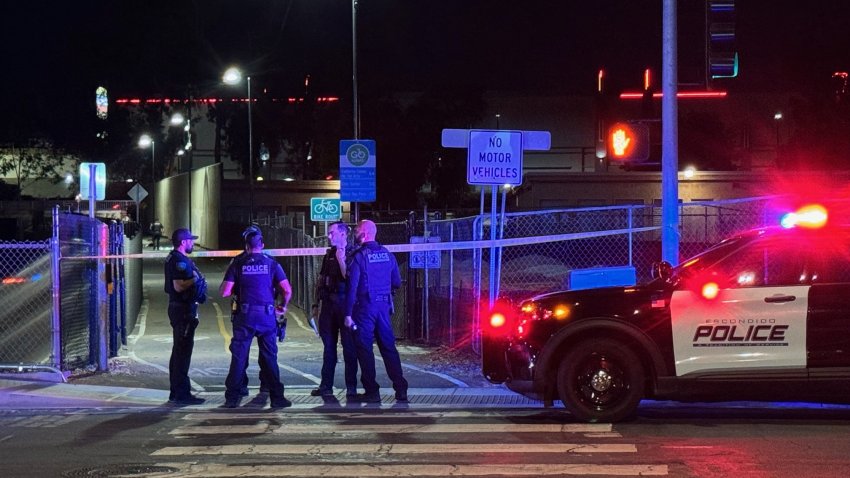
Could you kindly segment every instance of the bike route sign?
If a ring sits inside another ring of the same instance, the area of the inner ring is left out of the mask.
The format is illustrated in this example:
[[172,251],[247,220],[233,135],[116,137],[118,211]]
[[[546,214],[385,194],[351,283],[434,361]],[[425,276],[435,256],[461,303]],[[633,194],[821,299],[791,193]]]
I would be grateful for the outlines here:
[[340,200],[351,202],[372,202],[376,200],[376,144],[374,140],[340,140]]
[[311,221],[319,222],[326,221],[337,221],[341,219],[341,203],[340,199],[330,198],[311,198],[310,203],[311,203],[310,212]]

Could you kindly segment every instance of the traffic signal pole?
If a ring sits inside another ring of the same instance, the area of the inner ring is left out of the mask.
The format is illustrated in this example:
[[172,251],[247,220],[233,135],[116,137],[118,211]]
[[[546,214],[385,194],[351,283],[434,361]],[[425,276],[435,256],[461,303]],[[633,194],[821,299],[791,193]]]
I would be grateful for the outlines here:
[[663,0],[662,53],[662,259],[677,266],[679,258],[679,236],[678,175],[678,165],[677,68],[677,0]]

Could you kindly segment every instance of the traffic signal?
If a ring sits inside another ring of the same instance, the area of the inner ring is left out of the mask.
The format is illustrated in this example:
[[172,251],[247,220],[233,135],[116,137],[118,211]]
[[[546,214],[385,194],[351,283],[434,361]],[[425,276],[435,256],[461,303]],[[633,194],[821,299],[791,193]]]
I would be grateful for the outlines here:
[[736,77],[738,73],[738,57],[736,49],[735,20],[735,0],[707,0],[706,5],[706,22],[707,62],[708,76],[713,79],[718,78],[727,78]]
[[607,145],[609,157],[613,160],[633,163],[644,162],[649,158],[650,152],[650,144],[649,129],[647,125],[642,123],[628,123],[623,122],[616,123],[609,129],[608,136]]

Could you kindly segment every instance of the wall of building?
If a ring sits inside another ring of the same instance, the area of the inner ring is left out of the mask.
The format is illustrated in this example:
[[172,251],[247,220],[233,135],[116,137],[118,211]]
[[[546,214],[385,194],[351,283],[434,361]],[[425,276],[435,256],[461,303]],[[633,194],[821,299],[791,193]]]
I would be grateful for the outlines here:
[[188,173],[175,175],[158,182],[155,187],[156,193],[155,201],[156,215],[163,224],[164,233],[168,238],[175,229],[189,227],[198,238],[196,245],[209,249],[219,249],[219,232],[218,228],[221,190],[221,164],[215,164],[210,166],[200,168]]
[[[657,204],[661,198],[661,172],[625,172],[621,173],[551,174],[526,174],[522,185],[513,191],[515,206],[521,209],[537,209],[625,204]],[[685,178],[682,172],[679,176],[679,199],[685,202],[753,197],[787,193],[782,183],[811,184],[813,193],[817,192],[817,185],[823,183],[823,173],[811,173],[795,172],[793,178],[775,174],[742,171],[738,172],[701,172],[697,171],[691,179]],[[850,172],[830,172],[829,176],[832,181],[846,183],[850,178]]]

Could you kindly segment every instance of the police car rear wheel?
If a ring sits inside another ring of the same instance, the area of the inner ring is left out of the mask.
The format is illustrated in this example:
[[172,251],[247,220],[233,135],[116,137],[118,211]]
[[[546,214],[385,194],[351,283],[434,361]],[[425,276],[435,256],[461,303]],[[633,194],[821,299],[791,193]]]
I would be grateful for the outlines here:
[[558,390],[561,400],[577,419],[593,422],[613,422],[622,420],[633,414],[644,392],[644,371],[639,359],[635,353],[624,344],[616,340],[606,339],[591,339],[575,345],[566,354],[558,370]]

